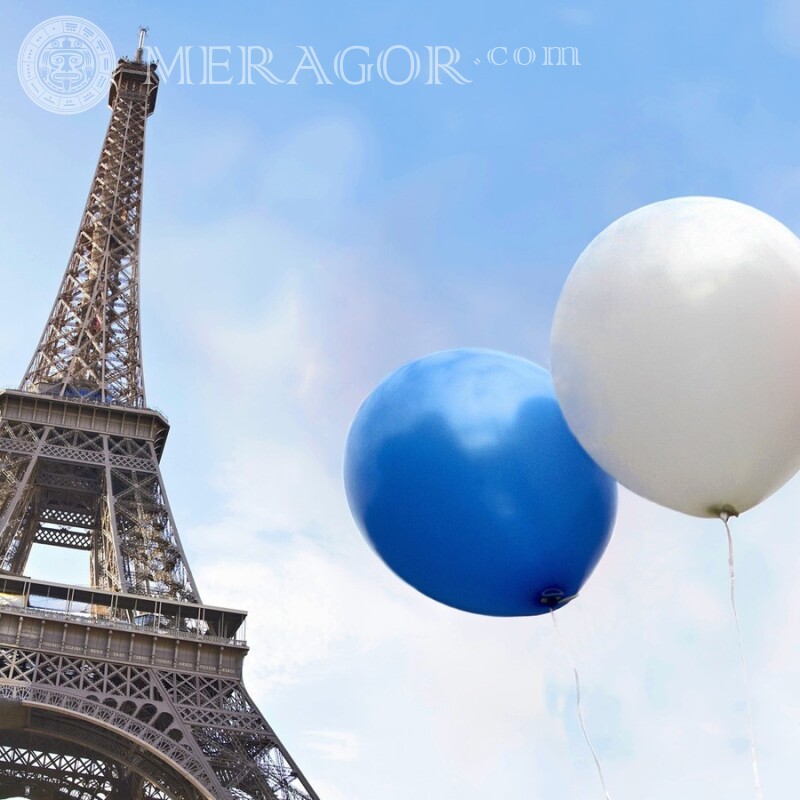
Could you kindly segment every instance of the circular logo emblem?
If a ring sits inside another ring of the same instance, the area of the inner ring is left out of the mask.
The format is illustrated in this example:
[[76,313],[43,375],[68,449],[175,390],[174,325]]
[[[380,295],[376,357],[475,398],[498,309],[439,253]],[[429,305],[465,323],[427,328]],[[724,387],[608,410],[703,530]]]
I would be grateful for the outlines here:
[[116,59],[110,40],[102,30],[86,19],[70,16],[58,16],[42,22],[29,33],[20,47],[18,59],[18,71],[21,85],[30,98],[41,107],[56,113],[68,114],[81,112],[93,106],[106,96]]

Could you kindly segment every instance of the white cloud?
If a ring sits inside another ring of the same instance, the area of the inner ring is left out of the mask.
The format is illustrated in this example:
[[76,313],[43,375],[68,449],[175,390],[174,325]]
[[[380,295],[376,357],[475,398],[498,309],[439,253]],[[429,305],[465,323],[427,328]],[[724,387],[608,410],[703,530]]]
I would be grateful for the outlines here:
[[[247,631],[254,657],[249,660],[251,675],[260,690],[265,692],[275,685],[301,682],[357,650],[371,649],[399,637],[406,638],[414,625],[413,616],[399,599],[380,585],[380,576],[363,575],[343,558],[326,551],[320,544],[296,536],[284,537],[265,531],[248,546],[237,548],[237,556],[220,562],[208,551],[201,560],[198,576],[211,602],[251,610]],[[218,529],[221,536],[236,531],[235,526],[224,524]]]
[[[224,494],[230,516],[226,523],[233,526],[240,537],[266,531],[290,531],[331,536],[340,533],[346,510],[341,479],[326,470],[314,445],[304,441],[303,434],[298,432],[296,444],[271,443],[265,436],[235,442],[221,464],[216,478],[218,487]],[[209,532],[200,532],[203,538],[216,536],[216,527]],[[283,438],[288,432],[284,429],[280,434]]]
[[559,13],[562,19],[566,22],[579,26],[587,26],[592,24],[594,18],[592,12],[587,9],[575,7],[567,7],[561,9]]
[[357,760],[359,752],[359,737],[352,732],[325,730],[327,731],[308,731],[305,735],[310,741],[309,746],[319,754],[320,759],[351,762]]
[[765,28],[768,37],[779,50],[789,55],[796,56],[800,55],[800,9],[793,0],[772,0],[767,6],[765,22]]

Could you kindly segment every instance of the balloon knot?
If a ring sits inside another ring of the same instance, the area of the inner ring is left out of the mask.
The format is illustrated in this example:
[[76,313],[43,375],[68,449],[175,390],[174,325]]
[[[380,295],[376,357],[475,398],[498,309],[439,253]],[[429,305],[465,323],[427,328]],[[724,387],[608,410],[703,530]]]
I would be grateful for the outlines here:
[[710,508],[709,511],[726,523],[732,517],[738,517],[739,513],[736,509],[729,505],[719,506]]
[[559,587],[550,587],[543,590],[539,597],[539,603],[548,608],[554,609],[562,607],[575,598],[577,594],[567,596],[565,592]]

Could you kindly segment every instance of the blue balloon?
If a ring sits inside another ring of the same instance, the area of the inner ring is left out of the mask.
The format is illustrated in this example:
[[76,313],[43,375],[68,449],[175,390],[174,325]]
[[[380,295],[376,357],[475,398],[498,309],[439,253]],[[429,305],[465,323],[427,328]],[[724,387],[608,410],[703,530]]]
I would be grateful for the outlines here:
[[463,349],[436,353],[405,365],[387,377],[365,400],[354,419],[347,441],[344,472],[347,495],[354,518],[377,553],[396,574],[429,597],[462,610],[496,616],[537,615],[560,606],[576,595],[595,567],[610,538],[616,507],[616,485],[588,456],[569,431],[556,400],[549,372],[523,359],[489,350]]

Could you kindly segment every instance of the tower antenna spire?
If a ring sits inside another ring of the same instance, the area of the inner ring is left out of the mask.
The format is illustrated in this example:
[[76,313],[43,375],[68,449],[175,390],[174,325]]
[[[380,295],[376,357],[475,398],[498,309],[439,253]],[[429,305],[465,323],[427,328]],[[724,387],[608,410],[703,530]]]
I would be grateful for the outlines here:
[[144,40],[149,32],[149,28],[145,26],[139,26],[139,36],[135,59],[136,63],[143,63]]

